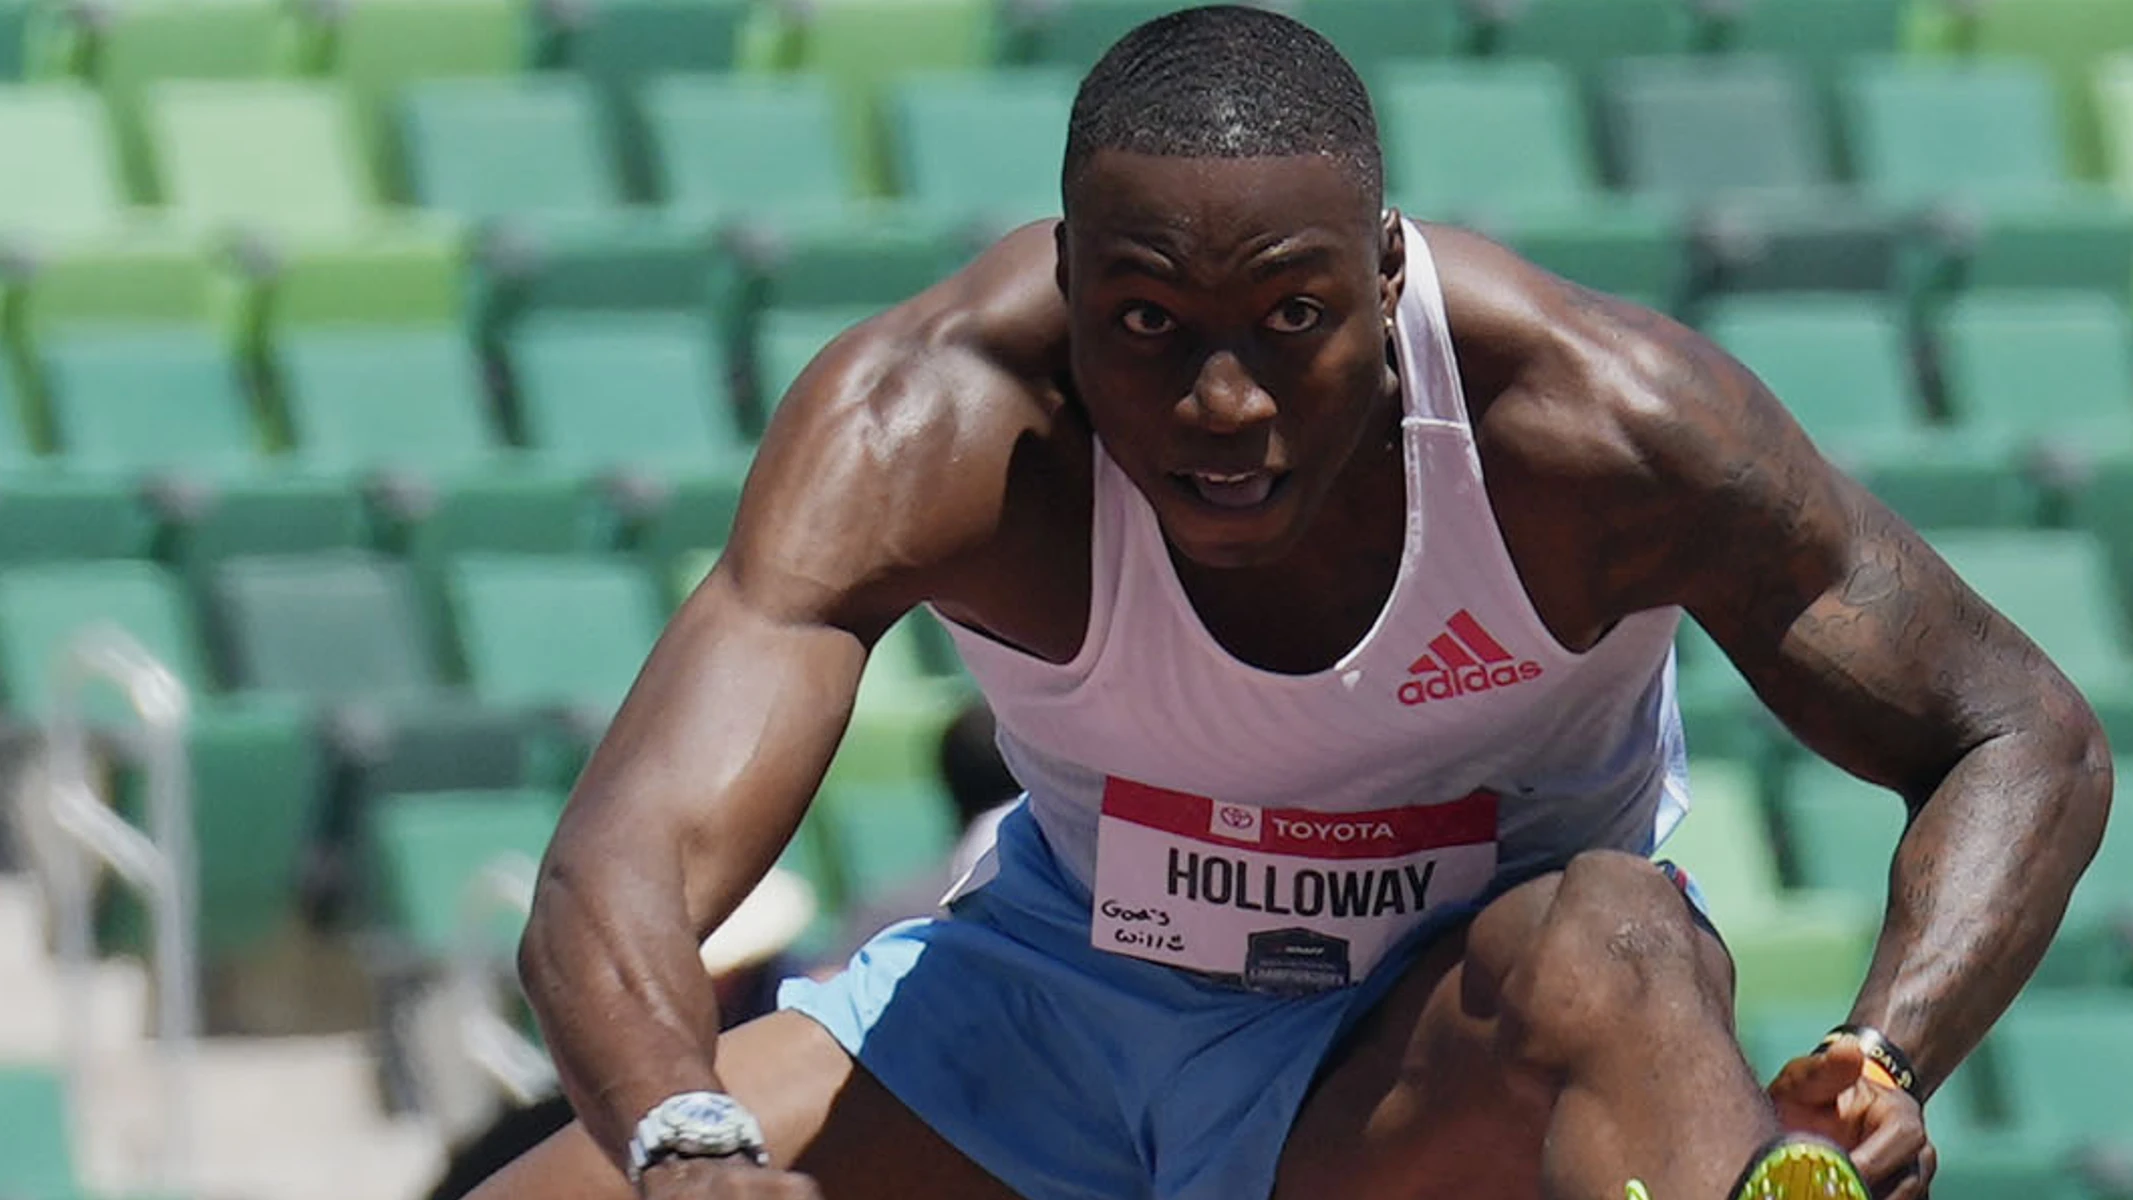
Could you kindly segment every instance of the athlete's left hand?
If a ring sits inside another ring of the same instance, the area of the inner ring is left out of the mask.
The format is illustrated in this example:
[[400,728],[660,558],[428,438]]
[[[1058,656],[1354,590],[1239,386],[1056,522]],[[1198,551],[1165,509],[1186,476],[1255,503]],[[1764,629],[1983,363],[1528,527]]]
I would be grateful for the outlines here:
[[1802,1056],[1787,1063],[1767,1089],[1785,1129],[1818,1134],[1845,1148],[1876,1196],[1886,1200],[1923,1200],[1936,1168],[1938,1155],[1927,1136],[1921,1104],[1902,1089],[1888,1086],[1867,1075],[1865,1055],[1857,1043],[1845,1039],[1823,1052]]

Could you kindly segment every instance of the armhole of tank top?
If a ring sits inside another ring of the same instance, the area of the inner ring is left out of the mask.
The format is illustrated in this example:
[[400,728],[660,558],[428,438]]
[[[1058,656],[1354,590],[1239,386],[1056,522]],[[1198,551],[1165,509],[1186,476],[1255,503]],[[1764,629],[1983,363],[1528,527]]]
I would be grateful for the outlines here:
[[1119,553],[1124,523],[1114,487],[1107,485],[1106,474],[1116,472],[1096,435],[1090,437],[1092,458],[1090,503],[1089,598],[1083,638],[1073,658],[1057,664],[977,627],[955,620],[929,602],[925,606],[959,643],[967,642],[983,656],[993,657],[1012,670],[1040,673],[1080,682],[1092,674],[1095,660],[1108,636],[1112,610],[1119,582]]

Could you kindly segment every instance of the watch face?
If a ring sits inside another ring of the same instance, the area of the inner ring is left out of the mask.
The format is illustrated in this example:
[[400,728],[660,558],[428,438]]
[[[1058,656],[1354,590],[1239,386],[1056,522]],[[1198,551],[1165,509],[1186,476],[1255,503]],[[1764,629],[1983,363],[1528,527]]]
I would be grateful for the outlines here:
[[732,1116],[738,1105],[726,1097],[703,1093],[678,1097],[669,1114],[670,1123],[679,1126],[713,1125],[722,1123]]

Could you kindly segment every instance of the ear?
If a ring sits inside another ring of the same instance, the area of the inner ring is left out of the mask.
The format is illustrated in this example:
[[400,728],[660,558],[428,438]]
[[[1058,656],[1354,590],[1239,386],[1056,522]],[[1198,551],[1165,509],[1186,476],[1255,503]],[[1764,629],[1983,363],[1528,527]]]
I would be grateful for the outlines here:
[[1382,317],[1388,324],[1394,319],[1399,301],[1404,291],[1405,271],[1404,223],[1397,209],[1387,207],[1382,214],[1380,264],[1380,296]]
[[1055,250],[1055,283],[1063,300],[1069,294],[1068,251],[1067,221],[1060,219],[1053,226]]

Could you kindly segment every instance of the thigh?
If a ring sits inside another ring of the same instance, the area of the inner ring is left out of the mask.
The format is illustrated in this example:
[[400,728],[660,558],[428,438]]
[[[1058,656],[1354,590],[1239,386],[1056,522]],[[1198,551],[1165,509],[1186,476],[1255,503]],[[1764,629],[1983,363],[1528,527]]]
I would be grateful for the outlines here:
[[[1358,1200],[1432,1200],[1539,1200],[1541,1155],[1559,1083],[1552,1077],[1512,1065],[1500,1050],[1500,953],[1470,954],[1475,926],[1489,921],[1486,937],[1499,947],[1539,931],[1562,877],[1555,873],[1518,886],[1493,902],[1481,918],[1432,945],[1332,1055],[1289,1132],[1277,1178],[1276,1200],[1303,1200],[1332,1193]],[[1699,952],[1716,977],[1731,980],[1731,960],[1715,933],[1701,923]]]
[[[761,1120],[776,1164],[814,1176],[829,1200],[1015,1200],[1011,1192],[932,1131],[857,1063],[813,1020],[794,1012],[777,1012],[721,1036],[718,1067],[726,1087]],[[474,1200],[635,1200],[635,1191],[575,1121],[498,1174],[472,1194]]]
[[1493,1053],[1494,1015],[1469,1002],[1465,929],[1447,935],[1423,955],[1332,1055],[1290,1130],[1276,1179],[1275,1200],[1304,1200],[1333,1193],[1358,1200],[1455,1196],[1465,1200],[1538,1200],[1538,1166],[1548,1107],[1547,1087],[1503,1071]]

